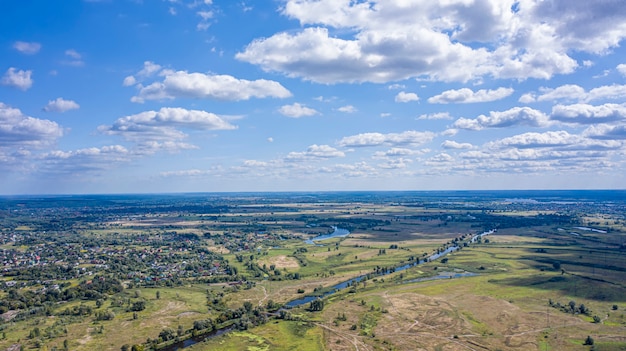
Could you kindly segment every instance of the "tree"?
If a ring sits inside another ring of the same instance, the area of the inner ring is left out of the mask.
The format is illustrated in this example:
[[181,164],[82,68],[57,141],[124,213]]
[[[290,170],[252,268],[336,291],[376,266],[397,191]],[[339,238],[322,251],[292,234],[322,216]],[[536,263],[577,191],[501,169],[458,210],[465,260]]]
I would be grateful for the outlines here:
[[591,336],[587,336],[587,338],[585,340],[584,345],[594,345],[594,340]]
[[160,338],[164,341],[166,341],[174,339],[176,334],[173,329],[169,328],[164,328],[159,334],[159,338]]
[[320,299],[316,299],[316,300],[310,302],[309,309],[311,311],[322,311],[324,307],[324,301]]
[[573,313],[574,313],[576,309],[576,305],[575,301],[571,300],[568,304],[572,312]]
[[160,299],[160,291],[157,290],[156,293],[156,298],[157,300]]
[[141,311],[145,309],[145,301],[135,301],[132,305],[130,309],[132,311]]

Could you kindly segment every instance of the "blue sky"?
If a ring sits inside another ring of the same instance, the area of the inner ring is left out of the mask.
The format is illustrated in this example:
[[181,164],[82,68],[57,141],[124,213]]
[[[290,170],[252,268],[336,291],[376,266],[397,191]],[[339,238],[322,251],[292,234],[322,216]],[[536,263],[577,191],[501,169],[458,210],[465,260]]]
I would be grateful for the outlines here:
[[8,0],[0,2],[0,194],[248,191],[509,189],[626,188],[626,8],[621,0],[518,0],[383,0],[379,1],[309,0],[243,1],[199,0]]

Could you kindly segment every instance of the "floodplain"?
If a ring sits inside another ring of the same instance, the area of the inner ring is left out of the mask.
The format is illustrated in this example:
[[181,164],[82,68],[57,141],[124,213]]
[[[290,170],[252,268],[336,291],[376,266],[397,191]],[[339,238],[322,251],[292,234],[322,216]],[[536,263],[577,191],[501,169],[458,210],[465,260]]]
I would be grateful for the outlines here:
[[[5,197],[0,199],[2,274],[0,278],[0,349],[21,350],[383,350],[626,350],[626,191],[503,191],[499,192],[373,192],[59,196],[37,197]],[[349,231],[349,235],[308,242],[312,238],[333,233],[337,228]],[[289,302],[311,296],[310,302],[288,309]],[[334,292],[330,287],[350,280],[346,287]]]

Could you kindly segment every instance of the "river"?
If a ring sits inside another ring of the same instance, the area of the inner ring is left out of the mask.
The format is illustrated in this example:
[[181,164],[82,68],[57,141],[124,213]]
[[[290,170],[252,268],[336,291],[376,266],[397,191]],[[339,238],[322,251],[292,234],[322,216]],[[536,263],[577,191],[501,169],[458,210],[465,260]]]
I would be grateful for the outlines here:
[[306,240],[304,241],[308,244],[315,244],[316,241],[320,241],[338,237],[344,237],[349,235],[350,231],[346,229],[335,227],[337,226],[333,226],[331,227],[335,230],[332,233],[328,234],[320,235],[311,239]]
[[[342,289],[344,289],[356,282],[360,282],[366,279],[367,275],[365,274],[360,276],[347,280],[332,286],[330,290],[321,296],[308,296],[290,301],[283,306],[286,308],[292,308],[306,304],[317,299],[332,295]],[[232,326],[227,328],[212,331],[212,332],[185,340],[160,349],[159,351],[178,351],[208,339],[230,332],[233,328]],[[421,260],[417,261],[397,267],[386,272],[376,273],[377,277],[405,270],[411,267],[438,259],[450,253],[458,250],[459,246],[452,246],[441,252],[429,256],[427,260]],[[477,274],[468,272],[456,273],[442,272],[439,276],[413,279],[402,283],[407,283],[441,279],[449,279],[473,276]],[[312,244],[316,241],[324,240],[336,237],[343,237],[350,234],[349,230],[333,227],[333,233],[319,236],[305,241]],[[469,241],[473,243],[480,237],[491,234],[495,231],[493,230],[474,235]]]
[[[309,303],[317,299],[329,296],[355,283],[361,282],[367,278],[367,274],[366,274],[344,281],[335,285],[331,286],[329,291],[320,296],[308,296],[290,301],[284,305],[287,308],[292,308]],[[405,270],[411,267],[438,259],[450,253],[458,250],[459,246],[452,246],[439,253],[429,256],[427,260],[421,260],[400,266],[385,272],[377,273],[376,275],[381,276]],[[470,240],[471,243],[475,243],[478,238],[481,238],[486,235],[492,234],[495,230],[490,230],[473,236]],[[334,231],[337,231],[336,226]]]

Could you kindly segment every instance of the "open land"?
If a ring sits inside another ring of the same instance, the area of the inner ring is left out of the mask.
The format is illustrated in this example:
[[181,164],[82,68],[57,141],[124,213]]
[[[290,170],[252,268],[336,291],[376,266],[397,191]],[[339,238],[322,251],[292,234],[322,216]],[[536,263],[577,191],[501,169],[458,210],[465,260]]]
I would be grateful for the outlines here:
[[[49,196],[0,197],[0,259],[3,265],[0,277],[0,350],[177,350],[301,350],[626,350],[626,191],[505,191],[501,192],[414,192],[314,193]],[[304,240],[332,233],[335,227],[350,230],[350,235],[308,243]],[[295,308],[284,308],[288,302],[308,296],[320,296]],[[330,287],[357,277],[361,277],[334,293]],[[433,260],[428,258],[447,249],[457,250]]]

